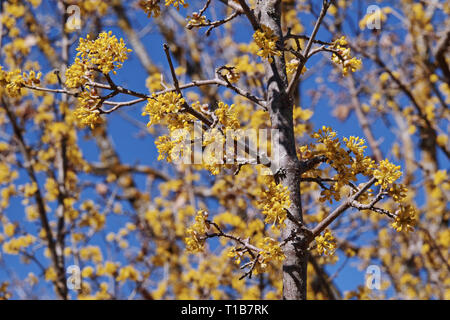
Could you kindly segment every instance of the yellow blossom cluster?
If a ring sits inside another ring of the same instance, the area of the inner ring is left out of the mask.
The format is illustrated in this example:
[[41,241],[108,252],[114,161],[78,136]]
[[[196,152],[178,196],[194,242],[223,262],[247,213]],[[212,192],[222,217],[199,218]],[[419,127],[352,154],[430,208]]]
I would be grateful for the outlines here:
[[266,216],[265,221],[267,223],[271,223],[273,228],[276,226],[279,227],[284,227],[284,222],[287,216],[286,210],[288,209],[291,203],[288,188],[280,184],[275,184],[277,183],[273,182],[269,184],[269,185],[267,190],[262,191],[258,205],[262,210],[262,214]]
[[21,94],[21,90],[24,86],[25,83],[24,78],[20,70],[18,69],[8,72],[3,70],[2,66],[0,66],[0,83],[1,87],[0,89],[0,93],[2,92],[4,87],[6,89],[6,93],[11,97],[19,97]]
[[336,241],[334,237],[329,229],[326,229],[323,235],[318,235],[315,239],[317,246],[317,250],[319,254],[332,255],[333,255],[336,249]]
[[127,280],[136,281],[138,281],[140,277],[140,275],[139,271],[134,268],[133,266],[129,265],[124,267],[123,267],[119,270],[119,274],[116,279],[116,281],[123,282]]
[[354,72],[362,68],[362,62],[361,60],[351,56],[351,49],[345,45],[349,44],[348,43],[344,35],[342,37],[334,42],[332,48],[334,50],[338,53],[333,53],[332,57],[332,61],[337,64],[341,64],[343,66],[342,73],[345,77],[349,71]]
[[82,15],[84,13],[91,13],[96,12],[100,14],[100,15],[104,15],[107,11],[108,7],[108,2],[104,0],[84,0],[79,3]]
[[401,177],[402,173],[400,170],[400,166],[395,166],[394,164],[390,163],[388,159],[386,159],[381,161],[377,168],[374,170],[373,175],[377,180],[378,181],[374,184],[377,185],[381,185],[382,189],[387,189],[389,185],[396,181],[397,180]]
[[205,239],[204,239],[206,231],[209,229],[209,225],[206,221],[208,217],[208,213],[203,210],[199,210],[195,217],[195,222],[192,226],[187,229],[186,233],[187,237],[185,237],[186,248],[188,252],[196,253],[197,252],[202,252],[204,249],[204,245]]
[[236,67],[227,67],[223,70],[223,74],[222,75],[231,83],[235,83],[239,81],[240,77],[240,73]]
[[408,190],[404,184],[399,184],[393,183],[391,187],[389,188],[388,193],[391,198],[396,202],[400,202],[405,198],[406,198]]
[[148,102],[144,109],[142,116],[149,115],[150,120],[147,124],[148,127],[154,124],[160,123],[164,115],[169,114],[175,114],[181,110],[185,101],[181,96],[181,95],[174,92],[168,92],[163,94],[157,95],[153,94],[151,98],[148,99]]
[[[291,75],[295,73],[300,63],[301,62],[297,59],[291,59],[290,61],[286,63],[286,73],[289,75]],[[303,66],[301,73],[302,76],[307,70],[306,66]]]
[[268,262],[282,262],[285,258],[285,256],[282,249],[277,241],[269,237],[265,237],[259,244],[259,245],[262,250],[260,253],[261,258],[259,267],[263,270],[266,269]]
[[72,65],[66,70],[66,86],[70,88],[76,88],[86,83],[87,79],[93,79],[94,74],[91,72],[94,70],[98,70],[105,74],[109,74],[112,70],[114,74],[115,70],[122,67],[123,62],[128,59],[128,53],[132,51],[131,49],[127,49],[122,38],[118,40],[115,35],[112,35],[112,31],[100,33],[97,39],[91,40],[89,35],[86,36],[86,39],[80,38],[78,47],[77,48],[77,57]]
[[221,101],[220,101],[217,106],[215,113],[218,118],[219,122],[226,128],[224,129],[238,129],[240,126],[240,122],[234,109],[235,109],[235,105],[233,105],[229,106]]
[[[381,161],[377,165],[370,157],[363,155],[366,148],[364,140],[358,137],[353,137],[343,139],[348,150],[346,150],[340,146],[340,141],[336,137],[336,133],[327,127],[324,127],[312,135],[317,141],[323,144],[315,147],[319,153],[325,155],[329,164],[338,172],[334,179],[336,181],[330,189],[326,189],[321,192],[322,197],[320,201],[331,200],[331,196],[338,200],[341,198],[341,191],[349,181],[356,181],[356,174],[362,174],[366,176],[376,178],[375,185],[379,185],[394,201],[400,204],[400,208],[394,218],[395,220],[392,225],[397,231],[409,231],[415,225],[415,210],[413,206],[402,204],[407,195],[408,190],[405,185],[395,183],[402,175],[400,167],[393,164],[387,159]],[[368,199],[369,194],[363,194],[358,201],[364,201]],[[353,153],[354,157],[349,156]],[[302,149],[306,151],[307,147]]]
[[160,3],[159,5],[160,0],[140,0],[139,2],[139,6],[144,10],[148,17],[149,18],[153,16],[155,18],[160,16]]
[[185,1],[187,0],[165,0],[165,6],[167,6],[167,7],[172,5],[174,7],[178,10],[180,9],[180,5],[181,6],[185,8],[188,7],[189,4]]
[[146,80],[146,87],[150,90],[148,91],[153,92],[158,91],[163,89],[162,82],[162,78],[160,73],[156,72],[148,76]]
[[106,275],[111,276],[115,276],[119,267],[118,264],[111,261],[107,261],[102,265],[97,265],[97,269],[96,271],[97,275],[101,276]]
[[14,235],[16,227],[13,223],[7,223],[3,225],[4,234],[8,237],[12,237]]
[[[356,181],[356,175],[360,173],[366,175],[370,175],[373,164],[373,160],[363,154],[364,149],[363,144],[365,142],[357,137],[350,137],[350,139],[345,139],[344,141],[349,149],[347,150],[341,146],[341,143],[336,133],[329,127],[324,126],[311,136],[321,144],[313,146],[319,154],[325,155],[327,162],[338,172],[334,178],[336,181],[330,189],[326,189],[321,192],[322,198],[319,200],[324,201],[328,200],[332,202],[332,197],[337,201],[341,199],[340,189],[351,181]],[[352,158],[351,153],[355,153],[355,158]]]
[[396,216],[394,222],[392,223],[392,227],[398,232],[404,231],[408,233],[410,231],[412,231],[416,223],[416,212],[414,206],[410,205],[400,205],[400,209],[396,212]]
[[[157,147],[159,155],[158,156],[158,160],[162,160],[167,159],[168,162],[173,162],[171,161],[176,160],[176,156],[181,154],[177,154],[174,150],[175,148],[180,147],[180,143],[182,142],[183,138],[183,136],[179,136],[178,139],[169,137],[170,136],[162,135],[164,136],[159,136],[157,140],[155,142],[156,147]],[[182,148],[180,148],[179,151],[182,152]]]
[[271,63],[273,60],[272,56],[281,56],[281,52],[277,49],[277,45],[278,37],[275,35],[273,30],[267,26],[262,25],[260,30],[258,30],[254,33],[253,37],[256,44],[260,49],[257,53],[257,55],[267,60]]
[[88,108],[84,106],[79,106],[81,107],[76,108],[73,113],[75,118],[78,120],[80,125],[83,126],[88,126],[92,128],[90,129],[94,129],[95,125],[97,125],[103,123],[103,120],[100,115],[100,111],[98,110],[92,110],[92,111]]
[[97,246],[87,246],[85,247],[84,247],[79,250],[79,254],[81,259],[86,261],[89,260],[93,261],[94,263],[98,263],[102,262],[103,258],[101,251],[101,249]]
[[126,48],[122,38],[119,40],[110,32],[101,32],[97,39],[91,40],[88,34],[85,39],[80,38],[75,61],[66,71],[66,79],[65,83],[68,88],[76,88],[83,87],[84,90],[78,95],[78,107],[74,112],[74,116],[81,126],[89,126],[93,129],[95,125],[102,123],[98,108],[100,101],[94,89],[91,89],[88,83],[94,79],[95,71],[99,71],[106,75],[111,72],[116,73],[116,69],[121,68],[124,61],[128,58],[128,54],[132,50]]
[[25,249],[31,245],[36,241],[35,237],[29,234],[28,235],[15,238],[12,239],[7,242],[3,243],[3,252],[14,255]]
[[244,254],[243,250],[239,250],[235,247],[231,247],[227,255],[230,258],[234,259],[234,262],[239,266],[244,258]]

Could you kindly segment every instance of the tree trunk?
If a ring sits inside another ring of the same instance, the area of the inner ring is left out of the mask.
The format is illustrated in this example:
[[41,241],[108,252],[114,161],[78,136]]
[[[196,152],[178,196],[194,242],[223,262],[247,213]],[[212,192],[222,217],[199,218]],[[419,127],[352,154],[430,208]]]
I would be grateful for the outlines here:
[[[293,102],[287,93],[288,82],[286,72],[284,56],[274,56],[272,64],[264,59],[265,73],[265,82],[267,86],[267,105],[270,115],[272,129],[278,130],[279,136],[279,168],[278,173],[285,172],[279,175],[280,183],[289,189],[291,201],[289,211],[296,221],[302,222],[302,213],[299,170],[300,164],[297,156],[293,125]],[[284,247],[285,259],[283,265],[283,299],[295,300],[306,299],[307,263],[308,254],[304,244],[304,236],[293,221],[286,219],[286,226],[282,231],[283,239],[291,238]],[[259,23],[270,27],[278,37],[281,46],[282,37],[281,22],[281,0],[258,0],[255,13]]]

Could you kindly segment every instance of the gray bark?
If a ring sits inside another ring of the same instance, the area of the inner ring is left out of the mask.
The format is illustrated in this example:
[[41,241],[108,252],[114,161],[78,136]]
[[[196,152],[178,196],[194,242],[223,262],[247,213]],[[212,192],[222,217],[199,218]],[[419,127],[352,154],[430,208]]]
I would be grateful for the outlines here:
[[[286,174],[280,174],[280,183],[288,188],[291,200],[290,213],[297,222],[302,222],[302,211],[299,170],[300,164],[296,151],[293,123],[293,102],[287,93],[288,83],[286,72],[284,56],[274,56],[272,64],[265,60],[265,82],[267,86],[267,105],[270,115],[272,129],[277,129],[279,133],[280,170]],[[293,300],[306,299],[307,267],[308,253],[306,249],[306,237],[293,221],[286,219],[286,226],[282,232],[283,239],[291,238],[284,247],[285,259],[283,265],[283,299]],[[282,37],[280,0],[258,0],[255,14],[258,22],[271,28],[278,37],[281,45]]]

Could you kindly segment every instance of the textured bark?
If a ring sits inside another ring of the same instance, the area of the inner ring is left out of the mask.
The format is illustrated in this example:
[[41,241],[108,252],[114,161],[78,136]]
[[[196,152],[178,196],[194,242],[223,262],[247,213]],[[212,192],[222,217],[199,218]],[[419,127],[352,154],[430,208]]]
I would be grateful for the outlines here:
[[[287,93],[288,83],[286,72],[284,55],[280,57],[273,57],[273,63],[265,62],[265,82],[267,86],[267,105],[270,115],[272,129],[279,130],[279,152],[280,160],[278,173],[284,170],[285,174],[280,174],[280,183],[289,189],[291,200],[290,213],[297,221],[302,222],[302,213],[299,170],[300,164],[296,152],[293,124],[293,102]],[[291,238],[284,247],[285,259],[283,265],[283,299],[295,300],[306,299],[307,264],[308,256],[305,246],[305,237],[294,222],[287,218],[286,225],[282,232],[283,239]],[[282,42],[282,34],[280,22],[281,16],[280,1],[265,1],[259,0],[257,4],[255,13],[258,23],[270,27]]]

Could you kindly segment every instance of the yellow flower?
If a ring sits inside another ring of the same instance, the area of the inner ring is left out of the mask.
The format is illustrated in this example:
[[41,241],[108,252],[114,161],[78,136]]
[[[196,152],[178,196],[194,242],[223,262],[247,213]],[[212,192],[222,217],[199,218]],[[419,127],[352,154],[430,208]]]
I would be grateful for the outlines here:
[[236,83],[240,78],[240,74],[236,67],[228,67],[223,71],[225,72],[224,75],[228,80],[231,83]]
[[49,267],[45,272],[45,280],[48,281],[55,281],[57,278],[57,274],[53,267]]
[[348,44],[345,36],[344,36],[339,39],[335,41],[332,46],[332,49],[336,50],[339,54],[333,53],[332,57],[332,61],[337,64],[341,64],[343,67],[342,72],[345,77],[349,71],[354,72],[362,68],[362,62],[361,60],[351,56],[351,49],[344,47]]
[[159,0],[141,0],[140,2],[139,0],[139,5],[147,14],[148,18],[149,18],[153,15],[155,18],[159,16],[160,16],[160,11]]
[[363,144],[365,144],[365,140],[358,137],[350,136],[350,138],[348,138],[344,137],[343,139],[346,144],[347,148],[356,156],[359,157],[363,157],[364,153],[364,150],[368,147]]
[[32,235],[28,234],[28,235],[15,238],[12,239],[8,242],[3,243],[3,250],[5,253],[14,255],[19,253],[22,250],[26,248],[35,242],[37,240]]
[[164,94],[158,95],[153,94],[151,98],[148,99],[148,102],[144,109],[142,116],[149,115],[150,119],[147,126],[160,122],[164,115],[169,114],[175,114],[181,110],[183,105],[185,102],[184,98],[181,97],[181,95],[174,92],[169,92]]
[[227,255],[228,257],[233,258],[236,264],[239,266],[244,256],[244,252],[243,254],[242,250],[236,250],[236,248],[235,247],[231,247]]
[[394,222],[392,223],[392,227],[398,232],[404,231],[408,233],[409,231],[413,230],[414,225],[415,227],[416,222],[415,218],[416,214],[415,208],[411,205],[401,205],[400,208],[396,214],[396,216]]
[[259,203],[259,207],[262,208],[262,213],[266,216],[265,221],[267,223],[272,223],[274,228],[278,224],[279,226],[284,227],[284,222],[287,216],[286,209],[288,209],[291,203],[288,189],[280,184],[277,184],[273,181],[269,186],[268,190],[263,191]]
[[82,277],[84,278],[88,278],[93,276],[94,274],[94,270],[92,266],[88,266],[84,268],[83,269],[81,273]]
[[188,7],[188,3],[184,0],[165,0],[165,6],[168,6],[173,5],[178,11],[181,5],[182,6],[185,8]]
[[219,102],[218,105],[217,109],[215,111],[220,123],[226,128],[234,129],[238,129],[240,125],[236,112],[234,111],[235,105],[228,106],[228,105],[222,102]]
[[[159,155],[158,156],[158,160],[162,160],[167,159],[167,162],[171,162],[177,158],[177,153],[173,152],[175,148],[180,146],[181,141],[183,140],[183,136],[180,136],[179,139],[172,139],[168,136],[160,136],[156,142],[155,140],[155,144],[158,150]],[[180,152],[184,151],[180,149]]]
[[203,210],[199,210],[195,218],[195,223],[186,231],[187,237],[185,237],[186,248],[188,252],[196,253],[197,252],[202,252],[204,248],[204,240],[205,242],[204,236],[206,232],[209,228],[209,224],[207,224],[206,220],[208,217],[208,213]]
[[139,279],[139,273],[133,266],[129,265],[128,266],[122,267],[119,272],[119,275],[117,276],[116,281],[118,281],[122,282],[127,280],[138,281]]
[[79,107],[73,111],[73,114],[78,121],[81,126],[88,126],[92,128],[90,129],[94,129],[95,125],[103,123],[103,121],[101,117],[100,116],[100,111],[98,110],[91,110],[85,107]]
[[11,237],[14,235],[15,229],[15,225],[11,223],[10,223],[3,225],[4,232],[6,236]]
[[378,166],[378,168],[374,170],[373,175],[377,180],[378,181],[374,184],[377,185],[381,185],[382,188],[385,189],[387,188],[389,184],[391,184],[401,177],[402,173],[400,170],[400,166],[396,166],[393,164],[388,161],[390,160],[384,159],[386,160],[382,160]]
[[257,55],[267,60],[271,63],[273,60],[272,56],[276,55],[277,56],[281,56],[281,52],[276,49],[276,42],[278,41],[278,37],[274,34],[273,30],[266,26],[262,24],[261,29],[262,30],[258,30],[254,33],[253,37],[256,44],[260,49],[257,53]]
[[447,172],[446,170],[438,170],[434,175],[434,184],[437,186],[441,185],[444,182],[448,179]]
[[[301,62],[297,59],[293,59],[286,63],[286,71],[288,75],[294,74],[296,71],[300,63]],[[302,76],[307,70],[306,66],[303,66],[301,73]]]
[[281,248],[279,243],[275,240],[269,237],[265,237],[259,244],[262,250],[260,253],[261,257],[262,257],[261,266],[264,269],[268,262],[282,262],[285,258],[285,256],[282,249]]
[[6,93],[11,97],[19,97],[22,93],[21,89],[23,88],[25,84],[25,80],[22,75],[20,70],[18,69],[11,71],[8,72],[3,70],[2,66],[0,66],[0,81],[1,87],[7,88],[6,89]]
[[316,237],[317,250],[319,254],[332,255],[334,254],[336,247],[336,241],[331,232],[329,229],[326,229],[324,234]]
[[74,64],[67,69],[66,74],[66,86],[70,88],[75,88],[87,83],[88,79],[93,80],[94,77],[93,70],[98,70],[105,74],[109,74],[112,70],[114,74],[116,69],[121,68],[124,61],[128,59],[128,53],[132,51],[131,49],[127,49],[122,38],[119,40],[109,31],[108,33],[104,32],[101,33],[96,40],[90,40],[89,35],[87,35],[86,39],[80,38],[79,45],[76,50],[78,51]]
[[31,197],[37,192],[38,188],[37,184],[34,182],[30,184],[26,184],[24,188],[24,197]]
[[399,202],[407,196],[408,189],[402,184],[396,184],[394,183],[389,190],[388,193],[393,199],[394,201]]

